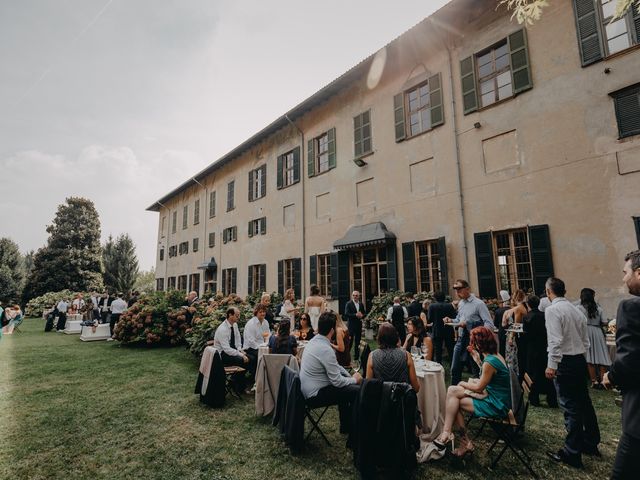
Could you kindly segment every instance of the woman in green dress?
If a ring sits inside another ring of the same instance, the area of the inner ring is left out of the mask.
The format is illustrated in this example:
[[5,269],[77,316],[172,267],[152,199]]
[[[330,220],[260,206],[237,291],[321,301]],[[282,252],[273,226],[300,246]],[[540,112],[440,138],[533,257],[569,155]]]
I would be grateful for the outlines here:
[[445,420],[442,434],[433,442],[439,450],[445,450],[447,443],[454,444],[453,426],[458,427],[458,448],[453,451],[454,455],[463,456],[475,448],[467,435],[463,412],[467,412],[477,417],[506,418],[511,408],[511,398],[510,375],[509,370],[504,359],[497,351],[497,344],[494,334],[485,327],[476,327],[471,332],[468,350],[478,365],[482,361],[481,379],[475,381],[465,382],[450,386],[447,392]]

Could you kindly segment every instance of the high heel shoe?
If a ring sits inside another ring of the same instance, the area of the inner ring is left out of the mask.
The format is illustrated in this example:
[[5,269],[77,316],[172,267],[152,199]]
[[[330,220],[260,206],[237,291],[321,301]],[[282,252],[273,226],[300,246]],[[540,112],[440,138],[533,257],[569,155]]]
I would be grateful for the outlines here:
[[436,438],[433,442],[437,449],[442,452],[442,451],[446,450],[447,445],[451,443],[451,448],[452,452],[455,448],[454,439],[454,434],[450,433],[446,440],[443,442]]
[[453,451],[453,455],[459,458],[463,458],[467,456],[472,454],[475,448],[471,441],[467,437],[460,440],[462,445]]

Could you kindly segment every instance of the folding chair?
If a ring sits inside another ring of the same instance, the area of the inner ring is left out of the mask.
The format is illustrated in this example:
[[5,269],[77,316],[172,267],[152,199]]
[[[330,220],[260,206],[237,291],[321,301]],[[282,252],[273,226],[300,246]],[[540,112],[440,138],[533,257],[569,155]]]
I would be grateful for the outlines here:
[[20,315],[11,320],[8,325],[13,327],[12,332],[22,333],[20,329],[19,330],[19,326],[23,323],[24,317],[21,313]]
[[[306,402],[305,405],[305,416],[313,426],[304,439],[305,443],[306,443],[313,432],[317,430],[317,431],[324,440],[328,446],[332,446],[328,439],[322,431],[319,424],[325,414],[329,408],[329,406],[319,407],[314,408],[310,407]],[[314,413],[314,410],[321,410],[320,414]]]
[[234,375],[246,372],[244,368],[237,366],[228,366],[224,368],[226,378],[225,385],[225,392],[239,399],[243,398],[234,390],[231,379]]
[[[518,443],[518,439],[524,431],[529,405],[528,396],[532,383],[531,378],[526,373],[522,383],[519,387],[517,376],[514,371],[510,368],[512,387],[512,408],[507,419],[481,418],[484,422],[481,431],[484,425],[489,425],[497,435],[497,437],[488,450],[489,455],[501,440],[503,443],[501,450],[493,460],[489,468],[493,470],[508,449],[512,452],[519,461],[524,465],[534,478],[539,478],[531,465],[531,458],[523,448]],[[528,394],[525,401],[525,393]]]

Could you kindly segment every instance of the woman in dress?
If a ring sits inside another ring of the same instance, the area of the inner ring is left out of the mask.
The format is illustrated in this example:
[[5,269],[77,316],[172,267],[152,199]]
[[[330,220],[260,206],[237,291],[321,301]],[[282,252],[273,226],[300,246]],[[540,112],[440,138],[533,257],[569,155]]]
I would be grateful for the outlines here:
[[269,352],[273,354],[290,354],[295,356],[297,353],[297,342],[295,337],[290,334],[291,324],[288,319],[283,319],[278,326],[278,334],[270,337],[269,342]]
[[350,353],[351,339],[346,326],[342,320],[340,315],[336,315],[336,331],[332,341],[332,346],[335,351],[337,360],[340,365],[348,369],[351,365],[351,357]]
[[[505,354],[507,365],[513,369],[519,377],[524,374],[524,362],[518,362],[526,354],[524,346],[524,338],[518,336],[512,332],[508,332],[506,338]],[[511,301],[512,308],[504,312],[502,323],[505,328],[511,327],[516,324],[521,324],[525,315],[529,312],[526,303],[526,295],[523,290],[519,289],[513,295]]]
[[[452,452],[457,456],[463,456],[467,453],[473,451],[474,447],[466,432],[466,428],[463,412],[471,413],[474,417],[481,417],[501,419],[507,418],[511,405],[510,374],[505,360],[497,351],[497,344],[494,334],[487,328],[482,326],[474,328],[471,332],[469,344],[467,348],[474,360],[479,364],[482,358],[482,367],[481,378],[476,382],[461,382],[457,385],[448,387],[446,399],[445,420],[442,433],[433,443],[440,451],[444,451],[448,443],[454,441],[453,426],[458,428],[458,441],[459,447]],[[474,398],[468,394],[480,397]]]
[[299,338],[300,341],[311,340],[315,336],[315,332],[311,326],[311,321],[308,313],[302,313],[300,319],[300,324],[299,329],[294,332],[294,335]]
[[320,316],[324,311],[325,300],[320,294],[320,288],[316,285],[312,285],[310,289],[311,294],[305,301],[305,312],[308,313],[311,320],[311,325],[315,332],[317,331],[318,325],[318,320]]
[[367,363],[366,379],[376,378],[384,381],[410,383],[413,388],[417,393],[420,389],[420,385],[417,379],[415,368],[411,355],[404,349],[398,346],[399,340],[398,332],[389,322],[385,322],[380,325],[378,332],[377,340],[379,348],[372,352]]
[[428,299],[425,299],[423,303],[422,304],[421,309],[420,318],[424,326],[425,333],[430,331],[428,330],[432,327],[432,323],[429,323],[427,313],[428,315],[428,309],[431,303]]
[[411,353],[411,347],[417,347],[421,352],[423,346],[427,346],[428,351],[426,360],[432,360],[433,352],[433,344],[431,338],[426,334],[422,320],[417,317],[412,317],[408,319],[407,326],[407,330],[408,334],[406,338],[403,346],[406,351]]
[[588,326],[587,331],[590,344],[589,348],[586,353],[586,359],[590,378],[592,384],[592,388],[599,389],[603,388],[596,375],[596,367],[598,367],[599,373],[599,378],[602,379],[608,368],[611,364],[611,361],[606,343],[606,337],[602,329],[607,323],[602,310],[595,300],[595,290],[588,288],[582,288],[580,295],[580,304],[577,308],[586,316]]
[[295,305],[295,295],[294,290],[291,288],[285,291],[284,301],[280,313],[279,311],[280,317],[284,318],[289,319],[292,325],[295,325],[295,318],[297,313],[299,309]]

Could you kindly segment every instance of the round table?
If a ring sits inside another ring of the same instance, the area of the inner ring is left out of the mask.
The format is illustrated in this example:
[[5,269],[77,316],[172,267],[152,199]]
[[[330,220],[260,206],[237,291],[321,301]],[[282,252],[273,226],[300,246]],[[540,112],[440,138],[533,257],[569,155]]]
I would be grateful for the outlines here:
[[430,362],[431,367],[426,370],[424,360],[418,360],[416,363],[416,373],[420,386],[420,390],[417,395],[418,408],[421,413],[422,421],[422,436],[426,441],[431,441],[436,438],[441,432],[444,424],[446,391],[444,369],[441,365],[435,362]]
[[[297,349],[297,353],[296,357],[298,361],[299,362],[300,362],[305,346],[308,342],[306,341],[302,341],[304,342],[298,342]],[[269,347],[266,343],[261,345],[260,345],[258,349],[258,361],[259,363],[261,357],[265,354],[269,354]]]

